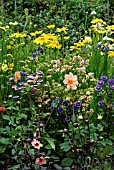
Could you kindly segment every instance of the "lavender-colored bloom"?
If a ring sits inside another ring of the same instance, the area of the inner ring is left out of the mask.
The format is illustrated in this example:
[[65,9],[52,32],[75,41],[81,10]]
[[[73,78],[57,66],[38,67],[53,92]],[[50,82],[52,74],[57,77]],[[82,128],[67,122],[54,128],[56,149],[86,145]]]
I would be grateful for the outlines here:
[[15,79],[11,77],[12,78],[9,78],[10,83],[11,82]]
[[19,98],[19,96],[13,96],[14,100],[15,99]]
[[99,106],[104,106],[104,103],[101,99],[98,103]]
[[40,79],[36,82],[41,83],[44,81],[41,79]]
[[107,76],[101,76],[101,80],[105,81],[107,78]]
[[16,87],[15,89],[16,91],[21,90],[21,87]]
[[26,81],[30,80],[30,78],[26,78]]
[[100,86],[96,86],[96,88],[94,88],[98,91],[101,91],[102,89],[102,87]]
[[63,111],[64,111],[62,107],[58,107],[57,110],[58,113],[63,113]]
[[36,73],[33,73],[32,76],[36,76]]
[[44,75],[43,71],[38,71],[38,73],[36,74],[40,75]]
[[36,94],[36,90],[34,89],[32,90],[31,91],[32,95],[35,95]]
[[113,93],[109,91],[109,92],[106,93],[109,95],[111,95]]
[[81,103],[81,102],[76,101],[75,106],[78,108],[80,108],[82,104]]
[[18,83],[22,86],[26,83],[24,82],[23,82]]
[[73,111],[77,111],[78,109],[76,105],[73,105],[72,108]]
[[70,116],[68,116],[64,119],[68,122],[70,121]]
[[12,84],[14,82],[8,82],[8,84]]
[[95,50],[96,49],[104,43],[100,42],[95,46]]
[[103,51],[108,51],[109,49],[108,45],[110,44],[108,42],[103,49],[102,51],[105,52]]
[[64,101],[63,100],[62,105],[66,106],[67,109],[69,105],[69,102],[68,101]]
[[25,73],[22,71],[20,71],[20,75],[23,75]]
[[29,76],[29,74],[25,72],[22,73],[26,76]]
[[103,80],[99,80],[97,84],[99,86],[103,86],[104,85],[104,81]]
[[36,53],[33,53],[33,58],[36,58]]
[[41,50],[40,50],[36,52],[36,55],[38,55],[43,51]]
[[109,87],[113,90],[114,90],[114,84]]
[[114,79],[109,79],[107,82],[108,85],[110,85],[114,84]]

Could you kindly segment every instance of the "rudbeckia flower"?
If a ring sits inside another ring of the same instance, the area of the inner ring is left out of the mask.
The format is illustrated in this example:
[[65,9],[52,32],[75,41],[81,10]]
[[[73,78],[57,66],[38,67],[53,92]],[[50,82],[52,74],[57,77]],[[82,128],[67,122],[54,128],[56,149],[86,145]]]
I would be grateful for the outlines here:
[[76,90],[77,88],[78,83],[77,76],[72,74],[70,71],[69,75],[67,74],[66,73],[65,78],[63,82],[63,83],[67,85],[67,86],[68,91],[71,87],[72,90]]

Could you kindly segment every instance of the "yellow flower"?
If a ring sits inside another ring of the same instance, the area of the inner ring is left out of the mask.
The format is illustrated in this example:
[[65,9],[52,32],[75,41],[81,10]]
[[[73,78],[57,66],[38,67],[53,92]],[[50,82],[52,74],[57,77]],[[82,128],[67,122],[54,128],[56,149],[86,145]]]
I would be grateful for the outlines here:
[[10,44],[13,45],[14,43],[14,41],[10,41]]
[[83,41],[83,43],[91,43],[92,41],[91,37],[87,37],[87,35]]
[[101,34],[105,34],[106,32],[106,30],[98,30],[97,32]]
[[45,43],[48,41],[48,38],[44,37],[39,37],[35,39],[34,42],[34,43],[43,45]]
[[84,43],[82,42],[77,42],[79,43],[74,43],[75,46],[80,47],[84,46]]
[[35,31],[35,33],[39,35],[40,34],[44,31],[42,30],[38,31]]
[[3,63],[1,67],[2,72],[3,71],[7,71],[8,69],[8,68],[7,64]]
[[35,32],[31,32],[30,35],[32,36],[36,36],[36,33]]
[[53,25],[48,25],[47,28],[49,29],[53,29],[55,27],[54,23]]
[[107,56],[114,57],[114,51],[109,51],[108,54],[109,55]]
[[69,40],[70,38],[70,36],[65,36],[64,38],[65,40]]
[[106,27],[108,30],[114,30],[114,25],[110,25]]
[[10,64],[9,65],[9,70],[13,70],[14,64],[12,63]]
[[105,22],[101,19],[95,18],[97,19],[94,19],[90,22],[93,24],[99,23],[103,23]]
[[62,32],[63,31],[66,35],[66,32],[67,28],[65,27],[61,28],[57,28],[56,31],[57,32]]
[[7,48],[8,50],[12,49],[12,46],[8,45]]

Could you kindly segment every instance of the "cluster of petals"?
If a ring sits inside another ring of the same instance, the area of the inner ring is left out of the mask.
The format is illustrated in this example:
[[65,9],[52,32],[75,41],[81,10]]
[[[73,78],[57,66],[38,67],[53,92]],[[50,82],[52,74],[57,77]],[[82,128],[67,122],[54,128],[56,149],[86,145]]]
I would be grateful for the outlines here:
[[67,90],[72,89],[72,90],[76,90],[77,88],[78,83],[77,76],[78,75],[73,75],[70,71],[70,73],[65,75],[65,79],[64,79],[63,83],[67,85]]
[[43,146],[38,140],[34,139],[31,141],[32,146],[37,149],[39,149]]

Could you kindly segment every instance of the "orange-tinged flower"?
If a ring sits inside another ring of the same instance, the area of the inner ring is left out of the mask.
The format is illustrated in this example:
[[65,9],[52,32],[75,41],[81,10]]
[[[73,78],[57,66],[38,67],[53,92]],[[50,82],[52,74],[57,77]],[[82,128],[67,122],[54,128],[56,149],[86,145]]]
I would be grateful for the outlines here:
[[68,91],[71,87],[72,90],[76,90],[77,88],[78,83],[77,76],[72,74],[70,71],[69,75],[67,74],[66,73],[65,78],[63,82],[63,83],[67,85],[67,86]]
[[46,164],[46,160],[42,157],[38,158],[37,158],[35,162],[35,164],[40,165]]
[[14,81],[17,82],[20,78],[20,72],[15,72],[15,74]]
[[34,139],[33,139],[31,142],[31,143],[34,148],[41,149],[39,148],[43,146],[38,140]]
[[0,112],[5,112],[6,110],[6,108],[4,107],[0,107]]

